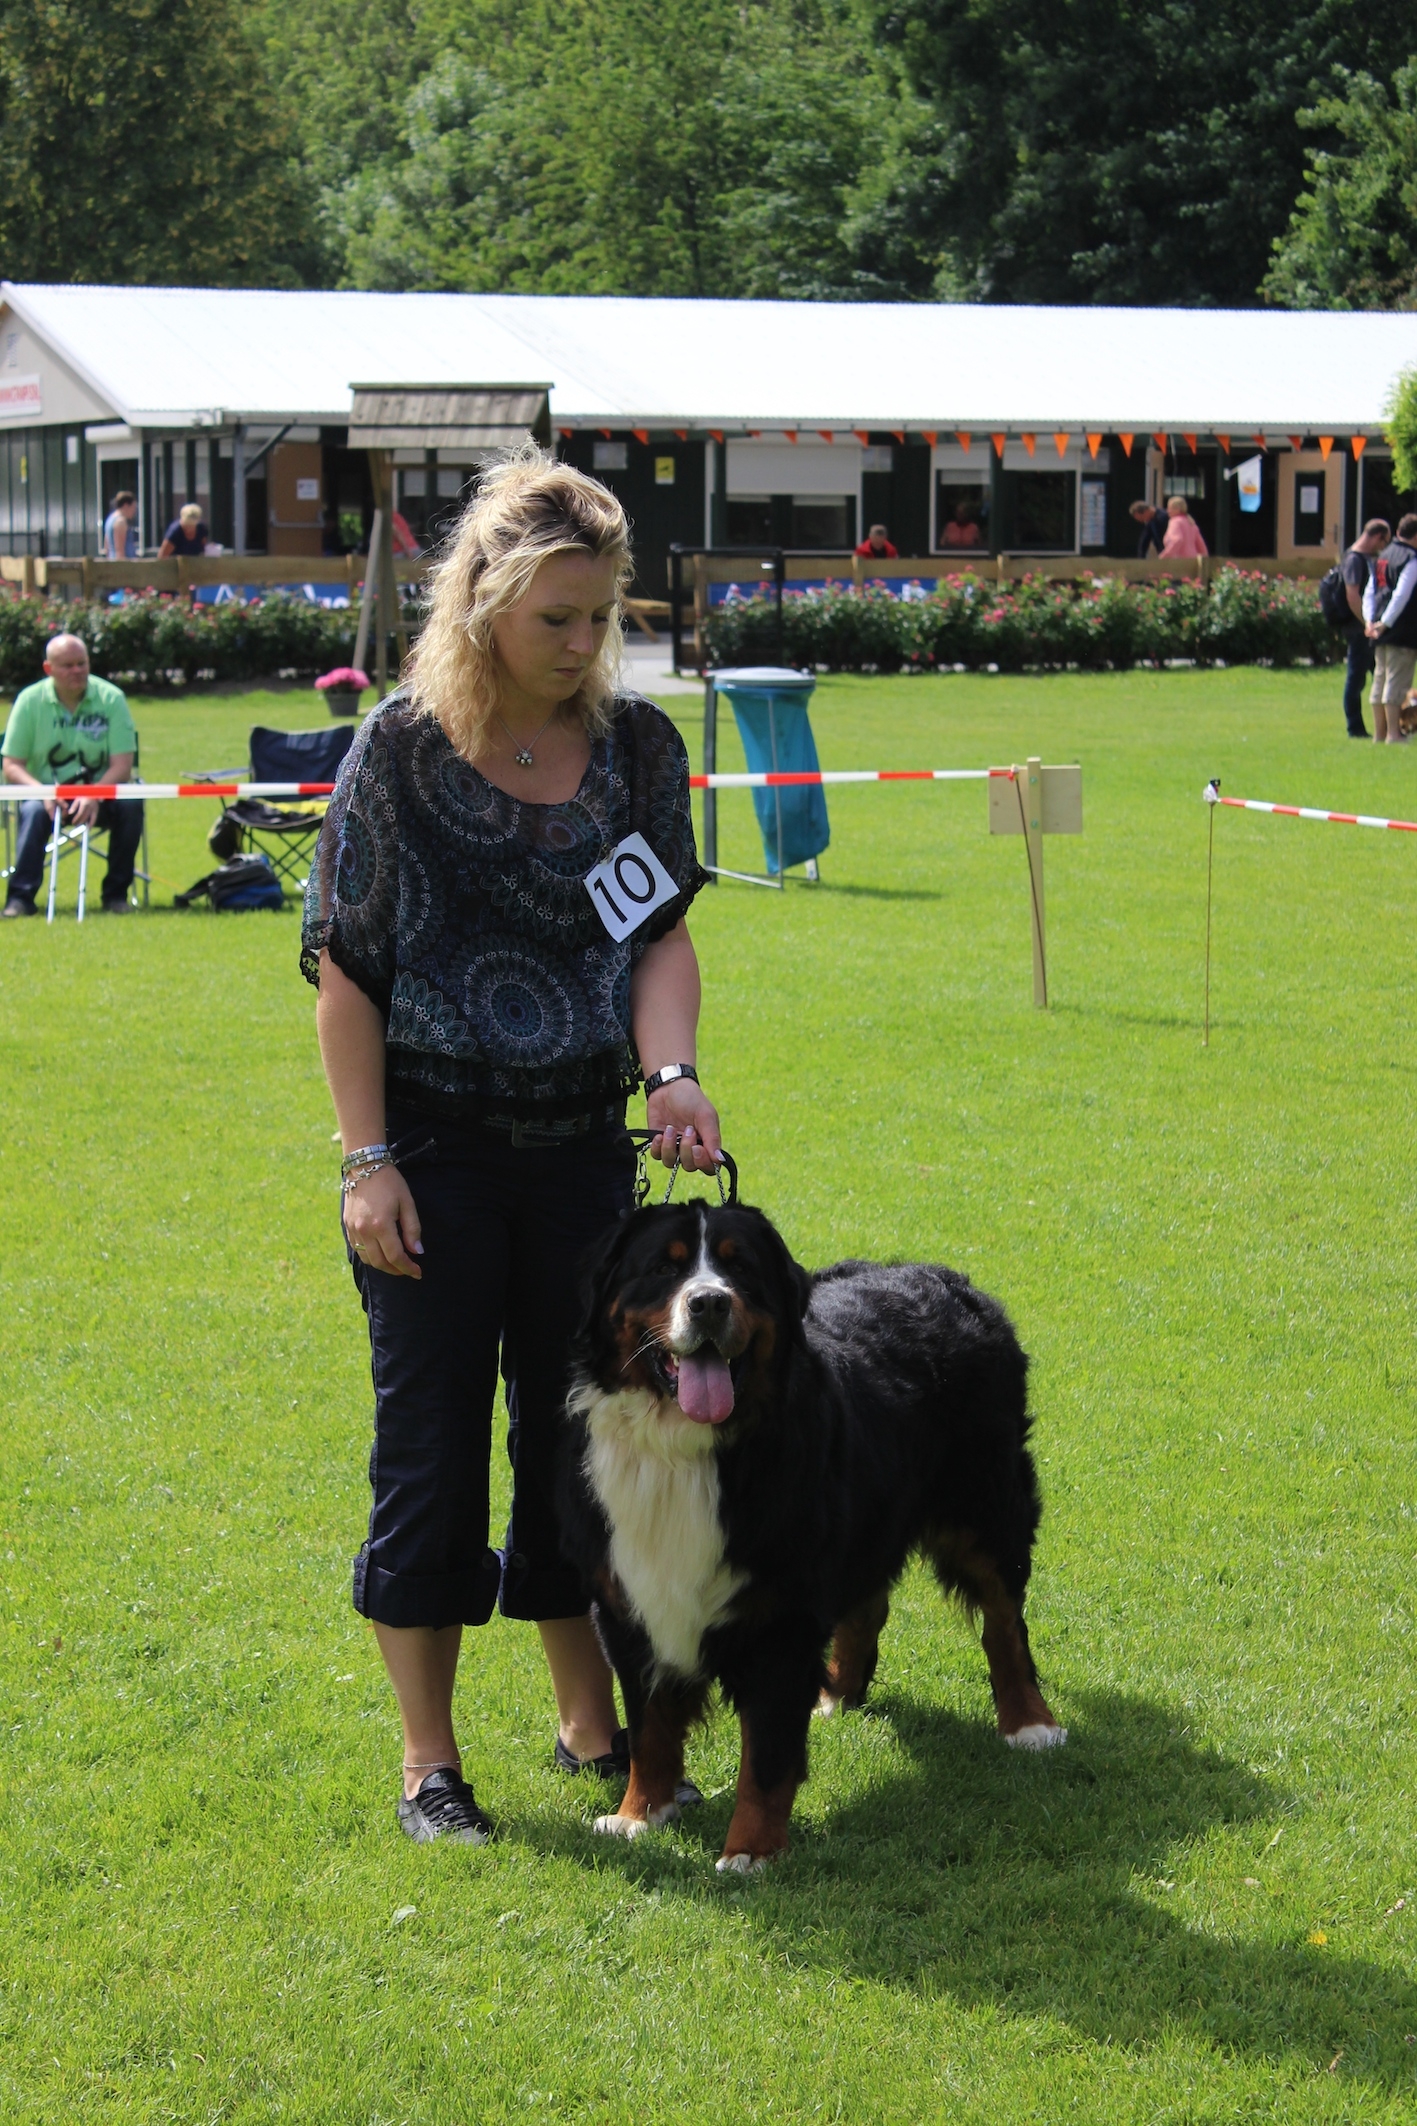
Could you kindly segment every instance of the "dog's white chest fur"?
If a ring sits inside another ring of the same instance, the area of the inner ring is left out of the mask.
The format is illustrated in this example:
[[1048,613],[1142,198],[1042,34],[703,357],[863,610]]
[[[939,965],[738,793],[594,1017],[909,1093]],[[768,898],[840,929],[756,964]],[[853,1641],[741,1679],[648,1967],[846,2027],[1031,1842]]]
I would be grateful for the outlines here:
[[744,1579],[726,1563],[719,1511],[719,1487],[712,1426],[691,1421],[645,1389],[608,1394],[590,1387],[575,1398],[587,1419],[590,1440],[584,1467],[611,1529],[610,1565],[649,1637],[660,1667],[689,1677],[697,1673],[703,1634],[722,1618]]

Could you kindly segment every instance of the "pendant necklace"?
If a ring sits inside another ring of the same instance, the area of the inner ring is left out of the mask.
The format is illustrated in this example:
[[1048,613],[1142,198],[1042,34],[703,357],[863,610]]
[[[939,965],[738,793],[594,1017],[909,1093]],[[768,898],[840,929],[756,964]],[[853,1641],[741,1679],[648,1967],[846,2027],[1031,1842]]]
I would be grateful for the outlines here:
[[513,756],[517,764],[528,769],[534,767],[533,749],[559,712],[559,703],[531,740],[524,742],[519,741],[499,713],[496,718],[511,741],[514,749]]

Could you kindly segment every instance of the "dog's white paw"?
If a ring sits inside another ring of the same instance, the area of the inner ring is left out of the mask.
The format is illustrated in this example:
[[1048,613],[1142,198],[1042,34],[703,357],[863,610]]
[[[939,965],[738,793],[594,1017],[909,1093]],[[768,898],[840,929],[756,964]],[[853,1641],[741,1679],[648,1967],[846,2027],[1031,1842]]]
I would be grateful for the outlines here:
[[826,1718],[833,1717],[840,1713],[843,1703],[842,1698],[822,1689],[814,1710],[818,1716]]
[[1060,1747],[1066,1743],[1068,1731],[1061,1726],[1041,1722],[1028,1725],[1004,1738],[1010,1747],[1038,1752]]
[[730,1856],[721,1856],[716,1862],[716,1871],[722,1873],[734,1873],[746,1876],[764,1871],[768,1864],[765,1856],[754,1856],[745,1852],[741,1852]]
[[681,1814],[680,1806],[675,1802],[671,1802],[651,1811],[646,1818],[631,1817],[618,1814],[601,1816],[594,1819],[593,1829],[599,1834],[634,1839],[652,1830],[679,1821]]

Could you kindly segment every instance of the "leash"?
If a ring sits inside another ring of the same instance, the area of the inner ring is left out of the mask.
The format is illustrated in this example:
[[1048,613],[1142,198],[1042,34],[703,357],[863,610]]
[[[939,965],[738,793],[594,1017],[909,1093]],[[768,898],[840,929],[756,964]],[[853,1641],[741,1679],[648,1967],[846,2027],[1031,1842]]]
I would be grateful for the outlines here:
[[[635,1187],[635,1209],[642,1209],[648,1201],[652,1185],[648,1171],[648,1152],[650,1143],[663,1134],[663,1129],[631,1128],[627,1133],[636,1146],[637,1168]],[[738,1170],[735,1160],[723,1149],[720,1163],[714,1171],[721,1206],[732,1207],[738,1203]],[[681,1135],[660,1206],[668,1205],[681,1167],[682,1136]]]

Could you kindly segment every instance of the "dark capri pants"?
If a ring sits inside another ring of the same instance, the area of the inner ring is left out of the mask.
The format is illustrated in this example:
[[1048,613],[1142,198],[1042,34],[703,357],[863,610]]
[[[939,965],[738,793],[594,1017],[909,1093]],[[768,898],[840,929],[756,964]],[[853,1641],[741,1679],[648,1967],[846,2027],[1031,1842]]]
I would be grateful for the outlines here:
[[[632,1202],[636,1158],[621,1118],[554,1148],[513,1146],[507,1136],[390,1113],[387,1136],[414,1197],[422,1225],[421,1281],[371,1270],[350,1255],[370,1329],[376,1416],[370,1467],[373,1502],[367,1539],[354,1564],[354,1607],[371,1619],[396,1627],[485,1624],[496,1603],[507,1617],[540,1620],[585,1614],[590,1597],[579,1575],[561,1554],[554,1500],[554,1468],[578,1298],[577,1264],[584,1251]],[[508,1444],[515,1488],[503,1552],[488,1547],[491,1430],[499,1355],[510,1420]]]

